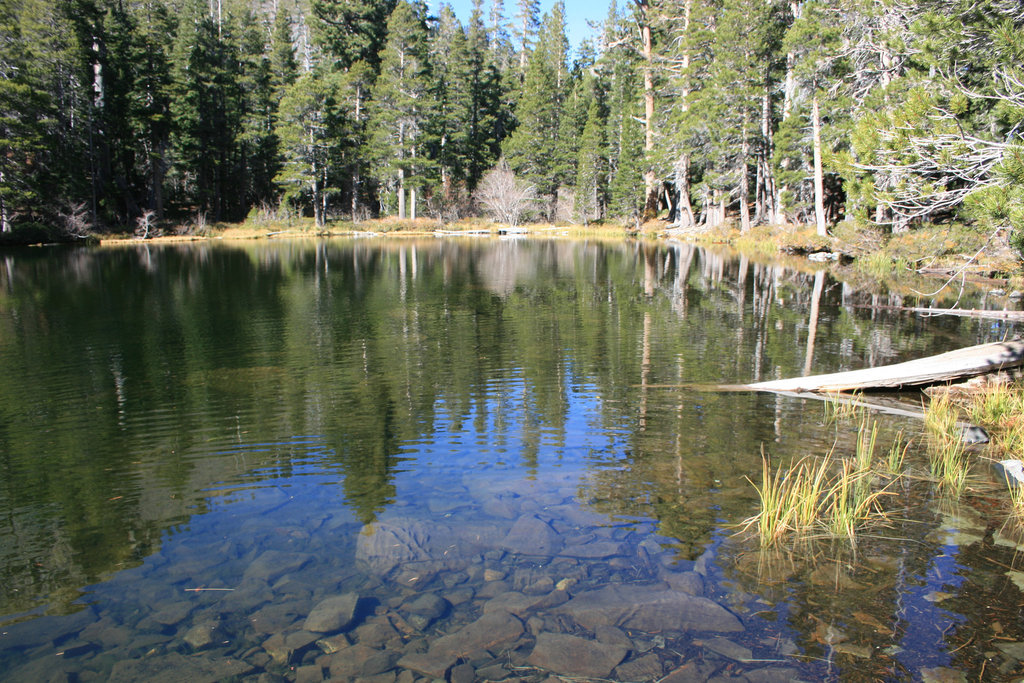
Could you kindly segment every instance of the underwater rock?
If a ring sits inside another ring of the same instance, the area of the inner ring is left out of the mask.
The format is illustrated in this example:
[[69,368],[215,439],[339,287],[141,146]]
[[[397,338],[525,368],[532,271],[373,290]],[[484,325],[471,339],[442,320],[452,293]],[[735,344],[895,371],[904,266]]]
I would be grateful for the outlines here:
[[376,648],[385,647],[388,642],[397,639],[400,641],[400,634],[386,617],[377,617],[358,627],[353,633],[359,643],[371,647]]
[[431,621],[441,618],[447,612],[451,605],[447,600],[434,593],[425,593],[405,605],[404,608],[409,613],[421,616]]
[[636,659],[620,664],[615,670],[615,676],[618,680],[629,681],[648,681],[660,679],[664,672],[663,664],[660,658],[651,652]]
[[209,621],[195,625],[187,631],[182,639],[195,650],[199,650],[211,646],[217,641],[223,639],[223,635],[219,631],[219,623],[215,621]]
[[617,627],[605,625],[607,626],[599,626],[594,629],[595,638],[601,643],[612,646],[622,647],[628,650],[633,649],[633,643],[625,633]]
[[696,643],[702,645],[708,650],[724,657],[740,662],[748,662],[752,659],[753,655],[751,650],[723,637],[718,637],[709,640]]
[[663,571],[660,578],[670,585],[674,590],[696,596],[702,596],[705,591],[705,582],[703,577],[695,572],[691,571],[685,572],[679,572]]
[[307,617],[303,626],[305,630],[317,633],[330,633],[343,630],[351,624],[354,619],[359,597],[356,593],[348,593],[324,599],[313,608]]
[[305,553],[295,553],[273,550],[269,550],[264,552],[253,561],[246,570],[242,580],[255,579],[271,583],[288,573],[298,570],[312,560],[312,556]]
[[737,617],[720,605],[708,599],[662,588],[636,585],[610,585],[597,590],[581,593],[559,608],[558,612],[572,617],[579,624],[592,631],[599,626],[612,625],[623,628],[650,632],[673,631],[738,632],[744,629]]
[[194,655],[188,656],[173,652],[165,655],[139,659],[122,660],[114,664],[108,679],[108,683],[134,683],[138,681],[147,681],[147,683],[179,683],[184,680],[193,683],[211,683],[244,675],[252,671],[252,666],[246,662],[226,657],[213,656],[203,657]]
[[287,664],[291,662],[295,654],[316,641],[318,635],[305,631],[297,631],[288,634],[278,633],[271,636],[262,644],[263,649],[273,660],[282,664]]
[[767,667],[745,672],[744,677],[747,683],[801,683],[798,670],[791,667]]
[[571,635],[545,632],[538,635],[535,647],[527,660],[530,665],[549,670],[563,675],[606,678],[627,653],[625,648],[608,645]]
[[393,668],[401,653],[393,651],[376,649],[361,644],[357,644],[338,652],[328,658],[331,678],[343,680],[355,679],[361,681],[370,676],[380,674]]
[[562,546],[562,541],[552,527],[547,523],[533,515],[526,515],[518,519],[502,542],[500,546],[516,554],[549,556],[557,554]]
[[454,633],[442,637],[434,641],[426,653],[410,653],[401,658],[397,663],[403,667],[436,678],[442,678],[447,670],[463,655],[485,650],[499,650],[508,646],[515,642],[523,632],[523,624],[518,618],[506,612],[494,612],[485,615]]
[[403,563],[428,560],[431,556],[426,547],[430,539],[430,535],[425,525],[415,520],[393,520],[389,522],[379,521],[365,526],[358,536],[355,555],[356,560],[366,564],[373,572],[384,575]]

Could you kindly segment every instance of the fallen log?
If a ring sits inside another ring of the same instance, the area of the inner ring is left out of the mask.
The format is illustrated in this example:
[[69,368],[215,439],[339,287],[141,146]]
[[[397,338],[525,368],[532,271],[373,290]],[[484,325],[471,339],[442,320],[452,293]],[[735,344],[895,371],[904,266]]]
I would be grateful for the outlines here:
[[888,310],[912,312],[930,316],[948,315],[953,316],[989,319],[1012,320],[1024,320],[1024,311],[975,309],[940,308],[891,306],[864,305],[854,305],[853,308],[859,308],[877,310]]
[[843,372],[761,382],[744,385],[735,388],[759,391],[791,392],[835,393],[923,386],[951,382],[979,375],[1024,365],[1024,341],[1012,340],[968,347],[937,355],[896,364]]

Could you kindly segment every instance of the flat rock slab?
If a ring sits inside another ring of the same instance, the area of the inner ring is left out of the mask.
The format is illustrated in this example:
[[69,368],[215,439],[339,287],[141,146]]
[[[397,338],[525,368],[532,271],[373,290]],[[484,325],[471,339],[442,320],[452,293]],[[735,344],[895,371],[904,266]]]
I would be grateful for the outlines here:
[[462,656],[485,650],[499,650],[515,642],[523,634],[523,624],[518,618],[506,612],[494,612],[485,615],[454,633],[435,640],[426,653],[415,653],[406,655],[399,660],[398,664],[403,667],[436,678],[443,678],[445,673]]
[[193,683],[211,683],[243,675],[251,671],[253,667],[246,662],[226,657],[188,656],[177,653],[171,653],[164,656],[143,659],[123,660],[115,664],[108,679],[109,683],[133,683],[144,680],[148,683],[179,683],[184,680]]
[[670,631],[729,632],[743,631],[743,626],[736,616],[718,604],[708,599],[672,590],[654,587],[633,585],[609,585],[598,590],[582,593],[558,608],[558,612],[572,617],[578,624],[592,631],[601,626],[617,626],[622,628],[650,632]]
[[543,632],[537,636],[536,644],[527,661],[530,665],[552,671],[564,675],[597,678],[606,678],[611,672],[625,657],[628,652],[625,648],[603,644],[595,641],[566,634]]
[[557,554],[562,547],[563,543],[556,531],[548,524],[534,515],[524,515],[517,520],[502,542],[501,547],[516,554],[549,556]]
[[296,571],[312,560],[312,556],[304,553],[293,553],[274,550],[268,550],[263,553],[250,564],[243,575],[243,579],[257,579],[269,583],[273,582],[285,574]]
[[341,595],[329,597],[316,605],[310,612],[305,621],[303,628],[307,631],[318,633],[331,633],[340,631],[348,627],[354,619],[359,599],[358,595],[354,593],[347,593]]

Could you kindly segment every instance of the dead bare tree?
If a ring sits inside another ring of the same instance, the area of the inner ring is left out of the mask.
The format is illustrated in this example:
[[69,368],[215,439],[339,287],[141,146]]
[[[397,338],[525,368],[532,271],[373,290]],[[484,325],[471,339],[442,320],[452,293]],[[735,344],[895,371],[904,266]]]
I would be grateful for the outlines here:
[[481,180],[476,192],[476,197],[486,212],[496,221],[515,228],[537,199],[535,186],[517,179],[504,160],[501,160],[497,166],[486,173]]
[[155,211],[147,210],[140,216],[136,218],[136,228],[133,234],[139,239],[146,239],[152,236],[157,232],[155,219],[156,215]]
[[89,219],[89,211],[85,202],[68,204],[65,210],[58,211],[58,216],[61,230],[66,236],[74,238],[83,238],[87,237],[91,229],[91,225]]

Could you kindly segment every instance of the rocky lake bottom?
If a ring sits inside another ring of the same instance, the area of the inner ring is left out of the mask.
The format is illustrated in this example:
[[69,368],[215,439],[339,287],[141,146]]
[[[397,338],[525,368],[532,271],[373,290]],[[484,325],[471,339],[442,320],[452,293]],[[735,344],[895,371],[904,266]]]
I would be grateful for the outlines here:
[[382,682],[505,680],[542,681],[554,676],[625,681],[793,681],[802,677],[796,646],[784,632],[758,623],[749,628],[750,606],[732,602],[709,570],[710,551],[694,561],[677,559],[647,520],[613,521],[578,504],[571,479],[553,488],[549,476],[543,489],[533,481],[468,480],[461,490],[428,498],[426,508],[398,505],[378,521],[359,526],[347,510],[321,511],[280,486],[232,493],[233,502],[213,515],[229,514],[237,528],[224,523],[182,545],[170,541],[162,552],[90,591],[80,612],[6,625],[0,644],[6,680],[215,681],[229,679],[269,681],[352,680]]

